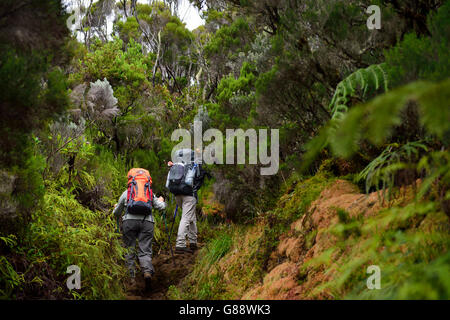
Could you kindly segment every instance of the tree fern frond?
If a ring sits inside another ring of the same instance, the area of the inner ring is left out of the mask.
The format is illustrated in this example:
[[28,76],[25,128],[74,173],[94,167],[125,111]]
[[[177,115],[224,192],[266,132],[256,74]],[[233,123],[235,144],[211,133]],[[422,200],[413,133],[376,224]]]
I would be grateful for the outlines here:
[[375,67],[372,71],[372,73],[374,76],[375,86],[375,90],[378,90],[380,87],[380,82],[383,80],[380,78],[380,74],[378,73],[376,68]]
[[385,199],[386,191],[388,192],[387,199],[390,200],[391,193],[394,186],[394,178],[396,173],[400,170],[406,168],[409,163],[411,163],[413,155],[417,156],[422,152],[427,152],[428,150],[427,146],[420,141],[416,141],[412,142],[409,142],[401,146],[397,144],[389,144],[382,153],[376,158],[362,171],[358,175],[355,180],[358,181],[365,180],[366,189],[366,193],[368,193],[372,187],[379,191],[381,185],[383,199]]
[[[352,142],[348,141],[354,135],[354,131],[358,131],[363,133],[359,141],[365,139],[371,143],[378,146],[384,143],[392,132],[393,128],[399,125],[402,121],[401,114],[410,101],[417,103],[420,116],[420,122],[428,132],[442,138],[449,132],[450,112],[448,101],[450,101],[450,79],[440,83],[424,82],[415,82],[380,96],[374,99],[368,103],[351,109],[343,120],[339,121],[338,129],[330,137],[331,146],[333,150],[351,151],[346,146]],[[342,153],[338,152],[337,155],[347,157],[352,155],[350,151]],[[410,146],[421,148],[420,144]]]
[[366,96],[366,93],[368,86],[370,82],[369,73],[366,69],[361,69],[360,71],[361,73],[363,82],[361,84],[362,96],[365,100]]
[[[357,106],[346,112],[348,106],[342,105],[335,105],[336,113],[331,121],[320,131],[319,135],[308,144],[303,168],[307,168],[323,149],[324,147],[329,146],[334,155],[345,158],[351,157],[359,148],[359,143],[364,140],[374,145],[380,146],[389,138],[393,128],[402,123],[401,115],[410,101],[417,104],[421,125],[431,134],[441,139],[450,134],[450,110],[449,106],[450,96],[450,79],[438,83],[420,81],[414,82],[379,96],[368,103]],[[423,145],[418,142],[408,144],[417,149],[424,149]]]
[[[359,69],[340,82],[337,86],[333,97],[329,106],[329,110],[331,111],[333,119],[341,119],[348,110],[349,106],[347,104],[350,100],[351,97],[355,97],[359,94],[361,98],[365,100],[382,88],[386,92],[388,88],[388,81],[387,74],[384,69],[384,64],[380,64],[376,65],[372,65],[365,69]],[[345,108],[342,108],[341,105],[345,105]]]

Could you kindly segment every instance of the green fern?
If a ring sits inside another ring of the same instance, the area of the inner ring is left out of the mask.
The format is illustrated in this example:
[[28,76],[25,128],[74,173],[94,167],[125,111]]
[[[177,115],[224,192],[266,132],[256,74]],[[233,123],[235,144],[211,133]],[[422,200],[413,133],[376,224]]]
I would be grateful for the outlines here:
[[17,273],[14,267],[8,260],[5,256],[0,256],[0,299],[6,299],[10,298],[13,293],[15,288],[21,286],[25,282],[23,274]]
[[303,170],[307,169],[325,147],[329,146],[334,155],[343,158],[350,158],[359,150],[361,141],[367,141],[374,145],[379,146],[388,141],[392,134],[394,128],[402,123],[402,113],[411,102],[415,103],[418,107],[420,124],[425,128],[428,133],[443,141],[450,131],[450,110],[448,102],[450,98],[450,79],[438,83],[418,81],[391,91],[375,98],[368,103],[354,107],[341,119],[333,119],[326,126],[322,128],[318,136],[308,143],[307,147],[308,151],[303,158]]
[[126,274],[123,262],[123,258],[125,250],[121,245],[120,237],[115,231],[115,222],[109,212],[91,211],[80,204],[70,190],[58,188],[56,183],[49,185],[44,200],[42,208],[35,210],[26,241],[35,245],[27,257],[30,261],[37,261],[43,257],[45,262],[60,275],[64,275],[67,266],[74,264],[80,267],[84,275],[81,291],[76,294],[71,292],[74,298],[93,299],[116,299],[123,298],[123,280]]
[[414,142],[409,142],[401,146],[396,143],[388,145],[384,151],[376,158],[356,177],[356,181],[365,180],[366,190],[367,194],[372,187],[379,190],[381,185],[383,200],[386,196],[386,191],[389,201],[394,185],[394,178],[396,173],[399,170],[406,168],[414,161],[413,157],[418,158],[421,151],[428,151],[427,146],[420,141],[416,141]]
[[335,93],[329,106],[329,109],[332,115],[332,119],[342,119],[349,109],[349,104],[350,98],[359,96],[363,100],[367,100],[372,95],[381,89],[388,92],[388,77],[385,69],[385,64],[378,64],[376,65],[372,65],[367,68],[358,70],[346,78],[337,85]]
[[366,140],[380,147],[391,135],[394,128],[402,123],[402,113],[411,101],[417,104],[419,112],[420,122],[428,132],[442,139],[449,130],[450,110],[448,103],[450,100],[450,79],[439,83],[425,82],[415,82],[408,85],[389,92],[374,99],[369,103],[353,108],[338,124],[332,120],[330,126],[336,130],[330,131],[329,129],[325,130],[329,142],[332,150],[335,155],[347,158],[353,155],[359,148],[359,141]]

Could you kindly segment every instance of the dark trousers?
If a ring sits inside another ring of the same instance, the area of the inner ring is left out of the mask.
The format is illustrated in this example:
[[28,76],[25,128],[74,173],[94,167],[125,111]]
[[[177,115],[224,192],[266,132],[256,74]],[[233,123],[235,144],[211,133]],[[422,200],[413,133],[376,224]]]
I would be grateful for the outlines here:
[[131,277],[135,276],[136,243],[138,239],[138,258],[141,269],[144,272],[154,273],[154,269],[152,263],[152,242],[154,230],[154,223],[148,221],[136,220],[125,220],[123,223],[123,238],[127,252],[125,257],[127,266]]

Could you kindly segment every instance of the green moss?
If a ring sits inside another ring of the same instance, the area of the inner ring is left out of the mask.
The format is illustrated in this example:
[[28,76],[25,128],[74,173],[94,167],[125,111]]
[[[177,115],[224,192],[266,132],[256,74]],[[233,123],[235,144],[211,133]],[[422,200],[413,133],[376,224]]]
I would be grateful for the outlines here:
[[323,189],[335,180],[330,174],[324,171],[320,171],[314,176],[300,181],[298,176],[294,176],[290,182],[293,186],[293,189],[287,188],[288,192],[281,196],[276,209],[272,213],[285,222],[292,222],[301,217],[307,210],[310,205],[319,195]]

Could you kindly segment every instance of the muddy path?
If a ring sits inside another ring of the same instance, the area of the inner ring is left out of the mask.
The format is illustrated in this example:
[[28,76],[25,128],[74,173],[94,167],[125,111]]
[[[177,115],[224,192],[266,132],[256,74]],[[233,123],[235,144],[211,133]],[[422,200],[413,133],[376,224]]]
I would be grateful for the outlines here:
[[127,288],[127,300],[167,300],[167,291],[171,285],[178,285],[192,270],[198,253],[198,249],[195,253],[174,254],[174,260],[170,253],[162,252],[152,259],[155,270],[151,283],[151,287],[150,290],[146,291],[143,276],[139,271],[136,277],[136,288]]

